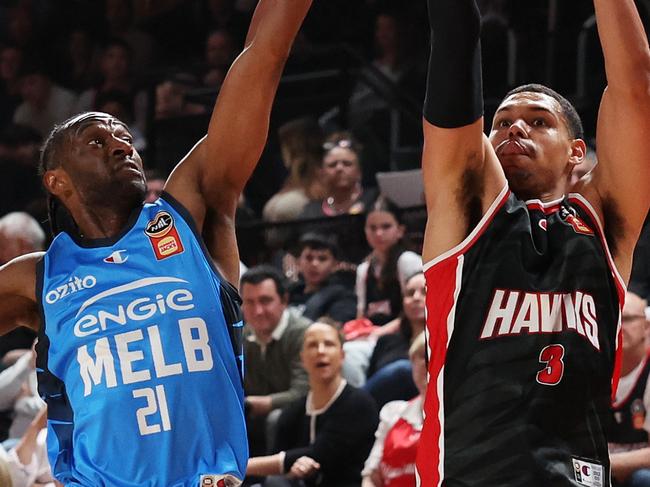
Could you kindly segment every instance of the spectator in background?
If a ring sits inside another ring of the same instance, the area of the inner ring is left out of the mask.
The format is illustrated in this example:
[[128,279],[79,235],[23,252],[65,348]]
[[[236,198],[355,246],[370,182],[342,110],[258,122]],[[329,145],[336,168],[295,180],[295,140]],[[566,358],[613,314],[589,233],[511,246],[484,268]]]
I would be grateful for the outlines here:
[[339,323],[343,323],[355,317],[356,311],[356,297],[353,290],[353,285],[346,285],[344,272],[337,272],[339,249],[333,237],[329,237],[319,234],[310,232],[305,234],[300,238],[299,247],[298,267],[300,276],[299,281],[291,285],[289,291],[289,304],[299,309],[305,317],[314,321],[325,317]]
[[307,375],[300,362],[300,353],[305,329],[309,326],[310,320],[302,316],[295,310],[287,308],[288,298],[282,275],[275,268],[268,266],[258,266],[248,270],[240,279],[242,306],[245,324],[244,335],[244,353],[245,359],[244,389],[247,396],[245,402],[248,418],[249,447],[251,455],[266,454],[266,417],[271,411],[285,406],[306,392],[308,387]]
[[132,101],[130,110],[133,122],[130,127],[136,127],[141,133],[145,133],[147,104],[146,93],[138,89],[132,71],[132,48],[128,43],[118,38],[111,38],[107,42],[102,51],[99,64],[101,79],[96,86],[85,91],[81,94],[75,107],[74,112],[98,110],[98,103],[104,94],[112,92],[119,92]]
[[418,395],[410,401],[397,400],[385,404],[380,411],[380,423],[375,435],[375,443],[365,464],[362,474],[363,478],[362,487],[403,487],[416,485],[415,470],[416,454],[423,422],[423,405],[427,384],[426,349],[425,332],[420,332],[413,341],[408,351],[408,356],[411,364],[412,378],[417,387]]
[[23,101],[17,108],[13,117],[14,123],[28,126],[33,128],[43,137],[48,136],[55,124],[62,122],[71,116],[74,112],[76,98],[73,93],[55,84],[41,63],[34,63],[23,70],[20,83],[20,90]]
[[635,249],[629,286],[629,289],[646,300],[650,300],[650,217],[646,217],[645,222]]
[[187,92],[198,84],[193,75],[186,73],[180,72],[169,76],[156,86],[156,95],[155,116],[156,120],[162,120],[171,118],[202,114],[206,111],[204,106],[187,101],[185,97]]
[[21,91],[20,74],[23,61],[23,52],[18,46],[7,45],[0,48],[0,126],[4,126],[11,122],[15,111],[22,101],[21,96]]
[[154,60],[154,43],[152,37],[144,31],[139,29],[134,25],[135,20],[133,0],[105,0],[105,17],[108,29],[108,33],[110,37],[120,39],[126,43],[130,47],[132,55],[132,63],[134,75],[139,78],[143,76],[151,66]]
[[274,451],[279,452],[269,456],[249,458],[247,475],[272,476],[264,483],[265,487],[319,486],[324,487],[359,487],[361,479],[360,471],[372,445],[372,436],[378,424],[377,410],[373,401],[366,393],[347,384],[340,373],[344,357],[342,336],[334,326],[326,323],[315,322],[305,332],[300,357],[309,377],[309,394],[290,403],[282,412],[278,424]]
[[220,86],[224,79],[227,71],[238,53],[235,42],[229,32],[223,28],[209,33],[206,39],[205,46],[205,64],[202,79],[203,85],[213,88]]
[[74,29],[68,34],[58,55],[61,65],[57,72],[58,78],[62,85],[78,94],[89,88],[96,81],[97,73],[97,62],[98,50],[95,40],[91,34],[86,28],[79,27]]
[[[356,288],[357,300],[357,318],[368,318],[375,325],[383,325],[396,318],[402,310],[402,292],[407,277],[421,270],[422,264],[421,256],[407,249],[403,239],[405,228],[402,223],[400,210],[383,195],[376,201],[367,214],[365,226],[366,239],[372,251],[357,269]],[[394,331],[394,327],[385,331]]]
[[304,117],[284,123],[278,130],[278,135],[283,162],[288,171],[288,176],[279,192],[272,197],[265,205],[263,211],[263,217],[265,221],[273,222],[294,220],[299,217],[306,205],[313,200],[321,200],[324,195],[324,189],[319,177],[322,159],[323,132],[316,119],[312,117]]
[[249,19],[249,15],[244,14],[235,8],[235,0],[202,0],[197,24],[202,24],[206,26],[206,30],[224,30],[229,32],[233,38],[236,44],[243,44]]
[[165,179],[159,174],[153,170],[149,170],[146,172],[147,190],[145,198],[145,203],[152,203],[158,199],[163,192],[164,188]]
[[384,334],[379,337],[375,345],[370,358],[367,373],[368,379],[363,388],[371,394],[380,407],[389,401],[401,399],[408,400],[418,393],[416,389],[417,384],[411,381],[411,363],[408,359],[408,351],[414,340],[425,328],[425,307],[426,285],[424,275],[420,269],[417,273],[407,278],[402,296],[403,309],[399,318],[393,322],[381,328],[382,332],[389,327],[398,327],[395,333]]
[[622,316],[622,359],[621,376],[612,410],[611,426],[608,436],[612,477],[616,480],[615,486],[634,487],[646,487],[650,485],[650,353],[646,346],[645,338],[650,324],[645,315],[647,302],[629,291],[626,295]]

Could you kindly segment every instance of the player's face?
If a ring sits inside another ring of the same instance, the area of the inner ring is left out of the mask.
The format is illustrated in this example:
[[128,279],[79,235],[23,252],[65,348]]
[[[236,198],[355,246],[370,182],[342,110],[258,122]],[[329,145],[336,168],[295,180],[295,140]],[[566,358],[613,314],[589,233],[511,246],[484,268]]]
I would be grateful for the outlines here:
[[304,335],[301,357],[304,367],[310,377],[310,381],[315,380],[327,382],[339,376],[341,371],[344,358],[344,354],[341,341],[337,332],[332,326],[320,323],[314,323],[307,328]]
[[554,98],[542,93],[523,92],[512,95],[505,100],[497,110],[493,122],[490,139],[512,190],[522,199],[536,199],[565,194],[572,168],[584,158],[584,143],[571,138],[559,104]]
[[645,347],[645,343],[646,333],[650,325],[645,318],[645,302],[637,296],[628,293],[622,315],[622,331],[623,353],[638,347]]
[[133,146],[133,138],[125,124],[109,115],[96,113],[78,122],[78,127],[73,131],[62,155],[61,167],[66,172],[81,200],[90,205],[104,205],[117,201],[128,202],[133,205],[142,203],[146,190],[146,185],[142,161],[139,155]]
[[270,278],[263,281],[258,284],[244,283],[242,287],[242,309],[246,323],[258,334],[269,334],[273,332],[279,323],[286,306],[286,301],[279,295],[274,281]]
[[305,280],[305,284],[309,287],[319,287],[330,275],[334,271],[337,261],[333,256],[330,250],[326,249],[313,249],[309,247],[305,247],[299,257],[298,264],[299,270]]
[[426,286],[424,274],[419,273],[410,278],[406,283],[403,296],[403,309],[406,316],[411,322],[422,322],[425,318],[425,304]]
[[400,224],[392,213],[384,211],[371,211],[367,217],[364,229],[369,246],[376,252],[385,253],[403,237],[404,233],[404,227]]
[[337,146],[330,150],[324,157],[321,171],[324,185],[330,192],[345,190],[351,191],[361,179],[361,173],[357,155],[349,149]]

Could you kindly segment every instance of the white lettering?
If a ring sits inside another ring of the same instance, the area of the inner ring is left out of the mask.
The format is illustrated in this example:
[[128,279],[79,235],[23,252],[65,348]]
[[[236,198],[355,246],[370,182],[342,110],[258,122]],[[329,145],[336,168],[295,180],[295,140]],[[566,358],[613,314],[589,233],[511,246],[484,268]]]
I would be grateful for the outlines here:
[[95,360],[94,362],[88,353],[87,346],[84,345],[78,349],[77,360],[80,366],[80,372],[84,385],[84,397],[91,394],[93,385],[99,385],[102,381],[102,374],[106,379],[106,388],[117,387],[114,360],[109,345],[108,338],[104,337],[95,341]]
[[151,348],[156,376],[158,378],[182,374],[183,371],[181,363],[170,364],[166,364],[158,326],[154,325],[147,328],[147,331],[151,345]]
[[[184,319],[179,320],[179,325],[188,371],[192,372],[207,371],[213,369],[213,360],[210,347],[208,343],[209,339],[206,323],[203,319],[197,317]],[[192,337],[192,330],[196,330],[198,335],[196,339]]]
[[598,350],[600,350],[598,333],[598,327],[595,302],[592,296],[586,293],[582,301],[582,311],[585,322],[585,334],[594,347]]
[[143,335],[142,330],[138,330],[118,334],[114,337],[120,361],[120,367],[124,384],[130,384],[150,380],[151,376],[148,370],[133,371],[133,362],[144,360],[144,353],[140,350],[129,350],[128,345],[130,343],[143,340]]
[[[499,320],[501,321],[498,334],[501,335],[509,332],[519,295],[518,291],[507,292],[499,289],[495,291],[495,294],[480,338],[488,338],[494,336],[494,330],[496,325]],[[501,306],[506,293],[508,294],[507,302],[504,308]]]
[[[562,296],[561,294],[548,294],[544,293],[540,295],[540,310],[541,332],[544,333],[549,333],[560,332],[562,328],[561,310]],[[550,300],[552,296],[552,305],[550,305]]]
[[536,294],[530,293],[526,293],[514,324],[510,332],[512,334],[521,334],[524,328],[528,329],[529,333],[539,333],[539,319],[538,298]]

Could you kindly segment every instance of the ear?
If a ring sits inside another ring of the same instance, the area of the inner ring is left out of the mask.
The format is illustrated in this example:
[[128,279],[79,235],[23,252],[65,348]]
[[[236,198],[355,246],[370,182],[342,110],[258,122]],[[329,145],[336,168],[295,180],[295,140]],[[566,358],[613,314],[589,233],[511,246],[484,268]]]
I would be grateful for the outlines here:
[[587,150],[584,140],[580,139],[575,139],[571,141],[569,159],[568,163],[572,165],[572,169],[584,162],[586,158]]
[[47,170],[44,174],[42,178],[43,183],[48,192],[56,196],[61,196],[70,186],[70,182],[67,174],[61,167],[53,169]]

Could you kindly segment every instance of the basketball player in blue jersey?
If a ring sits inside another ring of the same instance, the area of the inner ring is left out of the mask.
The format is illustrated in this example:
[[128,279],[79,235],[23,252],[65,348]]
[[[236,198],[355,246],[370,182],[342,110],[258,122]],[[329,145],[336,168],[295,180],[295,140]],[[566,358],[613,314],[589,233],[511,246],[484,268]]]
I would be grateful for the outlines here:
[[43,181],[50,198],[50,219],[56,237],[47,252],[21,256],[0,269],[0,331],[5,332],[20,324],[39,331],[38,356],[39,388],[48,405],[48,453],[54,476],[66,486],[157,487],[238,486],[244,477],[247,460],[241,365],[239,297],[230,283],[238,283],[238,257],[234,227],[235,208],[244,186],[256,164],[265,143],[273,98],[294,38],[312,0],[260,0],[253,16],[244,50],[231,67],[218,96],[206,137],[201,139],[170,175],[160,200],[143,205],[146,187],[142,164],[127,125],[105,113],[83,113],[55,128],[46,142],[42,156]]
[[479,35],[480,17],[475,0],[428,0],[433,37],[424,113],[423,169],[428,217],[423,253],[427,283],[429,382],[417,468],[422,486],[610,486],[609,458],[603,430],[617,373],[617,346],[624,287],[629,276],[633,250],[650,203],[650,156],[647,143],[650,130],[650,49],[633,0],[594,0],[608,83],[601,103],[597,131],[598,166],[574,188],[568,187],[572,171],[584,162],[586,149],[580,119],[571,104],[551,89],[529,84],[509,92],[497,110],[488,137],[484,136]]

